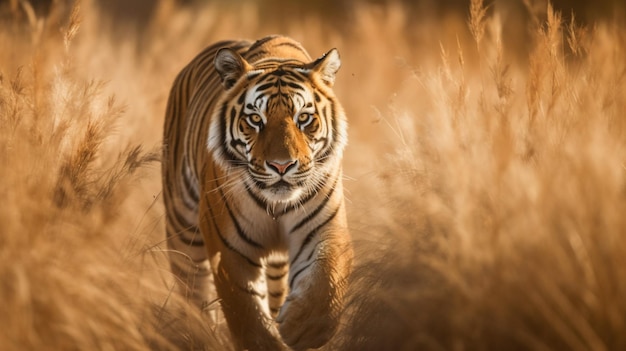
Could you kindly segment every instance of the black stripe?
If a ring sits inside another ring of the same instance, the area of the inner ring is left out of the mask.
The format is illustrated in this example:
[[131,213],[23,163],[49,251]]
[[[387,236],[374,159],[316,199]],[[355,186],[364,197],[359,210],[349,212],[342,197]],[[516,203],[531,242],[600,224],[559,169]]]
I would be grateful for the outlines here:
[[305,90],[305,88],[300,85],[296,83],[289,82],[285,82],[287,86],[291,87],[292,88],[301,90]]
[[256,41],[248,48],[247,52],[248,54],[260,47],[262,45],[269,41],[278,37],[279,36],[267,36]]
[[[207,109],[213,102],[217,97],[217,95],[213,93],[217,87],[220,87],[220,81],[218,80],[219,76],[216,74],[210,75],[215,71],[211,70],[207,70],[209,76],[196,77],[198,78],[193,88],[193,95],[190,97],[188,106],[202,106],[203,103],[207,102],[207,98],[211,98],[210,103],[206,105]],[[204,118],[197,118],[198,121]]]
[[326,240],[319,240],[314,246],[313,248],[309,254],[306,260],[307,261],[311,260],[311,259],[319,246]]
[[294,264],[302,253],[304,249],[318,233],[320,229],[330,222],[337,214],[339,212],[340,206],[338,206],[333,212],[326,220],[311,231],[305,238],[299,250],[291,262],[291,266],[295,265]]
[[[190,246],[198,247],[200,246],[204,246],[204,242],[201,235],[198,239],[188,239],[183,236],[183,233],[179,233],[177,237],[183,244]],[[196,227],[192,228],[194,231],[194,238],[198,233],[198,229],[199,228]]]
[[[292,83],[297,82],[303,83],[310,79],[305,75],[295,70],[291,69],[295,68],[284,62],[280,62],[276,62],[277,66],[275,70],[271,71],[266,74],[266,78],[277,77],[285,83],[290,82]],[[275,81],[274,84],[278,84]]]
[[[235,129],[236,129],[235,122],[237,116],[236,112],[235,114],[231,113],[229,120],[230,120],[230,135],[232,139],[234,139],[234,135],[232,134],[232,130]],[[223,105],[220,115],[221,118],[225,119],[226,117],[226,111],[228,107],[228,103],[226,101]]]
[[185,116],[182,110],[186,109],[187,106],[182,86],[184,77],[178,77],[178,79],[174,81],[173,86],[168,99],[168,103],[166,111],[166,119],[164,125],[164,136],[171,138],[178,137],[180,128]]
[[185,230],[189,228],[193,228],[196,227],[196,224],[188,222],[182,215],[178,210],[177,208],[173,208],[167,212],[168,219],[172,222],[177,224],[176,229],[180,229]]
[[247,75],[247,79],[250,81],[259,76],[260,74],[261,76],[261,72],[260,72],[256,71],[258,72],[248,73]]
[[245,55],[247,61],[252,63],[258,60],[256,59],[260,56],[264,56],[269,54],[269,52],[265,50],[260,50],[256,52],[251,54],[250,53],[246,53],[246,57]]
[[[239,160],[235,154],[230,151],[230,149],[226,148],[222,149],[223,153],[224,151],[224,156],[226,156],[226,159],[232,162],[235,162]],[[232,142],[231,145],[232,147]]]
[[220,145],[224,145],[226,141],[226,136],[224,116],[226,115],[226,111],[227,105],[225,102],[221,107],[218,120],[218,128],[220,143]]
[[268,72],[268,76],[276,76],[280,77],[283,81],[287,82],[296,83],[300,83],[302,84],[306,82],[310,81],[309,77],[301,72],[293,69],[297,68],[284,63],[281,67],[276,70],[269,73]]
[[[241,157],[237,158],[236,155],[229,149],[224,147],[224,153],[228,155],[230,160],[232,161],[245,160],[247,156],[238,149],[237,146],[242,146],[247,150],[247,145],[245,141],[235,138],[233,131],[237,130],[237,126],[235,124],[236,119],[237,115],[236,113],[231,113],[230,119],[230,123],[229,134],[231,138],[230,147]],[[244,114],[243,109],[244,109],[242,105],[240,113],[242,115]],[[225,140],[224,140],[222,144],[225,144]]]
[[288,272],[284,272],[284,273],[278,275],[274,275],[266,274],[266,277],[271,280],[279,280],[283,278],[284,278],[287,273]]
[[308,195],[301,200],[295,205],[290,207],[285,208],[282,214],[283,215],[288,213],[300,206],[303,206],[318,195],[318,193],[322,188],[326,186],[328,179],[329,178],[325,178],[323,182],[318,186],[311,191]]
[[287,262],[286,261],[282,261],[280,262],[271,262],[267,263],[267,266],[271,267],[275,269],[280,269],[284,268],[287,264]]
[[265,189],[267,188],[267,184],[263,183],[263,182],[256,179],[253,179],[253,181],[256,185],[257,187],[261,189]]
[[254,201],[261,209],[266,210],[268,205],[266,202],[255,194],[247,183],[244,183],[245,187],[247,191],[250,196]]
[[170,260],[170,270],[178,277],[184,278],[186,286],[187,285],[193,281],[191,279],[195,276],[194,273],[191,273],[185,270],[184,269],[184,268],[180,266],[178,262],[174,260]]
[[[331,107],[332,109],[330,117],[327,117],[328,113],[326,112],[323,116],[331,120],[332,124],[332,130],[333,142],[337,143],[338,137],[338,118],[335,117],[335,107],[331,100]],[[316,160],[321,163],[325,163],[329,156],[331,155],[335,148],[334,149],[333,145],[326,140],[324,147],[320,154],[316,156]],[[329,108],[326,105],[325,109]]]
[[279,298],[283,296],[284,294],[284,290],[279,290],[281,291],[273,292],[269,292],[269,296],[273,298]]
[[183,177],[183,182],[188,195],[189,195],[196,204],[196,206],[199,201],[199,195],[196,190],[192,185],[189,178],[185,174],[181,174],[182,179]]
[[[244,148],[248,147],[246,143],[240,140],[236,139],[232,139],[230,143],[230,146],[243,158],[245,158],[245,155],[240,152],[238,146],[243,146]],[[226,149],[225,151],[229,156],[231,161],[236,161],[235,154]]]
[[[226,132],[225,128],[224,123],[226,116],[227,103],[224,103],[221,108],[218,121],[219,124],[218,129],[221,142],[220,145],[226,145]],[[231,161],[236,161],[240,159],[227,147],[223,147],[222,151],[226,158]],[[241,141],[234,139],[232,132],[228,134],[230,134],[232,139],[230,144],[233,149],[239,152],[236,147],[237,143],[246,144]],[[232,131],[234,122],[235,116],[231,116],[231,126],[230,130]],[[240,154],[241,157],[245,158],[245,156]]]
[[[254,261],[239,251],[229,242],[226,239],[221,233],[215,221],[211,220],[211,221],[218,236],[226,248],[236,253],[245,260],[251,265],[259,268],[263,268],[261,264]],[[215,216],[210,205],[207,198],[207,207],[212,218]],[[205,221],[210,219],[205,216]]]
[[190,73],[195,77],[200,79],[205,80],[207,79],[206,74],[210,75],[213,71],[214,67],[214,62],[215,54],[218,50],[210,50],[205,52],[197,57],[192,61],[195,69],[195,71]]
[[321,100],[320,96],[317,91],[314,94],[314,95],[315,100],[318,104]]
[[264,84],[263,84],[257,87],[256,91],[264,91],[276,85],[277,82],[269,82]]
[[262,294],[258,292],[252,288],[248,287],[243,287],[237,284],[236,283],[237,288],[238,288],[244,292],[258,297],[262,299],[263,299],[267,296],[264,294]]
[[325,58],[327,55],[327,53],[325,53],[325,54],[318,58],[312,63],[309,65],[307,66],[311,67],[315,67],[321,63]]
[[232,40],[233,44],[230,49],[236,50],[240,55],[243,55],[249,48],[252,43],[246,40],[240,40],[238,41],[233,41]]
[[[339,129],[339,119],[337,115],[337,108],[335,102],[336,101],[330,100],[331,110],[331,115],[330,117],[332,121],[333,131],[332,135],[333,137],[333,143],[337,143],[338,139]],[[330,148],[333,149],[335,148]]]
[[184,77],[181,71],[181,73],[175,80],[169,96],[167,110],[167,116],[166,120],[164,124],[164,135],[170,135],[172,131],[173,127],[178,119],[177,116],[179,116],[178,109],[181,104],[177,103],[181,100],[180,95],[182,93],[182,89],[178,89],[181,83],[180,81],[185,78]]
[[271,76],[281,77],[287,75],[288,73],[289,72],[279,67],[278,69],[272,72],[268,73],[268,77]]
[[293,275],[290,280],[289,284],[290,290],[293,290],[293,284],[295,281],[296,277],[302,273],[304,271],[309,268],[314,261],[313,261],[311,262],[310,262],[305,266],[299,270],[295,273]]
[[275,47],[286,46],[296,49],[301,52],[308,56],[306,52],[302,47],[302,46],[295,43],[291,41],[286,41],[276,45],[275,46]]
[[242,105],[245,99],[246,92],[245,89],[243,93],[242,91],[242,93],[239,97],[237,101],[237,104],[241,105],[241,103]]
[[215,180],[214,180],[217,188],[224,203],[228,213],[232,221],[235,226],[237,233],[241,239],[250,245],[263,250],[263,246],[255,241],[247,235],[241,227],[232,210],[229,205],[222,188],[217,178],[216,170],[214,167],[213,173]]
[[[259,63],[255,65],[255,69],[269,70],[284,69],[303,69],[302,61],[296,59],[285,57],[267,57],[264,61]],[[264,54],[268,54],[265,51]],[[257,56],[256,54],[253,56]]]
[[291,234],[292,233],[299,229],[318,215],[327,204],[332,196],[333,194],[339,177],[336,177],[334,182],[331,188],[329,193],[327,194],[322,202],[316,209],[303,219],[290,230]]

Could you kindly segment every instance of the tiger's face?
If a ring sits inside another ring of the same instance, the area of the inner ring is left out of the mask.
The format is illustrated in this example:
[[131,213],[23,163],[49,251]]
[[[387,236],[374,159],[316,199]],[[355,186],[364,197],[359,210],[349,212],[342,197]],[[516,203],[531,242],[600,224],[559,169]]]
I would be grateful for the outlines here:
[[321,187],[329,172],[340,159],[346,142],[346,123],[343,111],[331,89],[335,74],[340,65],[339,57],[335,49],[321,58],[308,64],[293,60],[267,60],[250,65],[240,55],[228,49],[223,49],[218,52],[215,63],[226,90],[218,111],[212,121],[209,136],[209,147],[218,163],[226,169],[238,169],[242,171],[244,184],[247,190],[267,204],[284,203],[295,203],[308,195],[312,195]]

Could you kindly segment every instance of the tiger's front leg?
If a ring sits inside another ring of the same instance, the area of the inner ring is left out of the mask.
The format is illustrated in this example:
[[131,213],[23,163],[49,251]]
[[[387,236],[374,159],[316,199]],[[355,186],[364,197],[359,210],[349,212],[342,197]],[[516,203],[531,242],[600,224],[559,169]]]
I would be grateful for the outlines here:
[[279,335],[274,321],[271,317],[267,301],[267,288],[264,269],[258,257],[247,252],[244,247],[238,246],[237,236],[231,223],[229,223],[218,201],[210,204],[205,197],[201,200],[200,211],[200,226],[204,235],[214,279],[215,286],[236,350],[263,351],[287,350]]
[[287,345],[297,351],[320,347],[328,342],[337,329],[342,306],[342,301],[347,285],[347,279],[350,272],[353,254],[349,234],[346,227],[343,203],[327,222],[305,231],[305,235],[300,237],[297,243],[291,243],[290,254],[291,265],[288,281],[290,292],[277,318],[281,336]]

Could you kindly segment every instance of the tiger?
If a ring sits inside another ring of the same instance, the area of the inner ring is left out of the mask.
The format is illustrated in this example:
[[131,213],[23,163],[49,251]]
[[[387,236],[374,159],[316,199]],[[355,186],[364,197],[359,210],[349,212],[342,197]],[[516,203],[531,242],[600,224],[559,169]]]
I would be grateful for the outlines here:
[[162,166],[163,198],[165,207],[167,248],[171,269],[191,303],[202,309],[214,288],[236,350],[303,350],[325,346],[337,330],[353,258],[353,249],[347,223],[342,180],[342,159],[347,140],[347,117],[332,88],[342,61],[336,48],[313,60],[301,44],[290,37],[273,35],[255,41],[239,40],[220,41],[206,48],[184,67],[175,79],[168,99],[164,127]]

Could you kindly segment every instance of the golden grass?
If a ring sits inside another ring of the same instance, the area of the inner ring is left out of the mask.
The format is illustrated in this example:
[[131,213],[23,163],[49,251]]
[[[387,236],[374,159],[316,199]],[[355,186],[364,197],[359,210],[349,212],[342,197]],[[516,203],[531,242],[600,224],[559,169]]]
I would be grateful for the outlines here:
[[[119,31],[90,0],[72,7],[58,1],[47,18],[38,18],[24,1],[0,5],[0,48],[0,76],[0,224],[0,345],[8,350],[109,349],[228,349],[227,336],[219,326],[215,330],[171,292],[172,282],[163,251],[163,209],[160,200],[159,145],[166,97],[175,73],[205,45],[224,38],[255,38],[280,31],[301,41],[314,57],[337,46],[343,61],[336,88],[350,119],[350,143],[344,159],[350,222],[358,256],[343,327],[328,349],[354,350],[473,349],[580,349],[609,350],[626,348],[626,237],[626,29],[615,20],[583,26],[548,7],[532,12],[524,28],[512,28],[505,7],[484,8],[482,1],[471,1],[469,20],[452,15],[412,20],[401,5],[356,5],[348,27],[329,27],[321,16],[301,17],[297,21],[265,22],[257,5],[246,3],[187,8],[162,0],[142,33]],[[511,33],[528,30],[531,34],[523,46]]]

